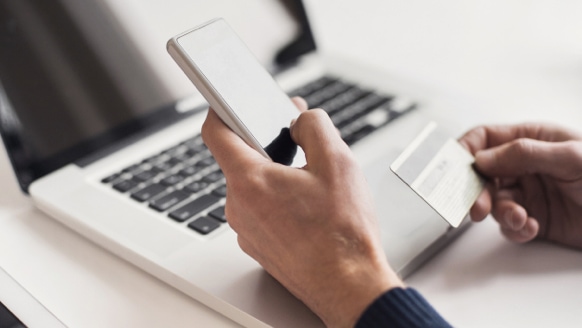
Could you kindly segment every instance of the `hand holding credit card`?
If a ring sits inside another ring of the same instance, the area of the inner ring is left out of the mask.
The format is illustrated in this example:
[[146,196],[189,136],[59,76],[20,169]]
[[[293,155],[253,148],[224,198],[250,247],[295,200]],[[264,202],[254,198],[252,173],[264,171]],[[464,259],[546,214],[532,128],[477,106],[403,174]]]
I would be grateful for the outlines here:
[[466,216],[484,187],[486,181],[473,169],[474,157],[454,139],[438,128],[437,123],[431,122],[413,141],[394,162],[391,166],[391,170],[429,205],[446,221],[453,227],[458,227]]

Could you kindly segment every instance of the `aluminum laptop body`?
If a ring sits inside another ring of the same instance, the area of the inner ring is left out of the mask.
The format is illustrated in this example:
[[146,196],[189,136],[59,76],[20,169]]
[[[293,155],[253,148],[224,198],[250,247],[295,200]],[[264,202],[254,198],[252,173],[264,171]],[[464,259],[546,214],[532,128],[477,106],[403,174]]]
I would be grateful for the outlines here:
[[[186,182],[169,183],[161,195],[150,199],[143,192],[136,197],[134,190],[145,188],[146,183],[120,185],[115,179],[135,178],[143,171],[177,156],[187,157],[193,167],[208,157],[198,137],[207,106],[199,98],[176,102],[164,95],[139,55],[115,40],[117,25],[104,15],[100,33],[108,34],[108,38],[90,37],[95,31],[86,28],[76,14],[83,10],[91,12],[93,18],[99,17],[99,6],[86,1],[82,9],[71,0],[48,2],[22,0],[2,1],[0,5],[0,120],[2,137],[21,187],[41,210],[104,248],[244,326],[309,327],[321,326],[322,322],[303,304],[291,295],[238,247],[235,233],[223,222],[193,227],[191,223],[199,217],[208,216],[225,202],[222,197],[192,217],[171,216],[175,209],[195,199],[200,193],[216,195],[223,183],[212,161],[206,161],[202,179],[212,179],[202,191],[187,193],[188,199],[158,201],[161,197],[186,186]],[[306,30],[298,50],[292,47],[281,53],[283,67],[276,76],[282,87],[292,93],[299,92],[308,83],[330,77],[390,96],[395,112],[403,108],[407,112],[353,141],[352,148],[362,167],[374,192],[383,241],[391,266],[405,277],[464,229],[453,230],[389,171],[390,163],[431,118],[434,109],[427,103],[420,102],[415,106],[408,102],[423,99],[412,88],[379,74],[376,70],[334,57],[322,58],[316,53],[303,6],[298,0],[299,19]],[[185,179],[191,186],[199,172]],[[176,170],[187,170],[187,165],[177,163]],[[384,118],[376,116],[369,117],[371,124]],[[62,107],[75,109],[64,113]],[[138,196],[149,200],[137,201]]]

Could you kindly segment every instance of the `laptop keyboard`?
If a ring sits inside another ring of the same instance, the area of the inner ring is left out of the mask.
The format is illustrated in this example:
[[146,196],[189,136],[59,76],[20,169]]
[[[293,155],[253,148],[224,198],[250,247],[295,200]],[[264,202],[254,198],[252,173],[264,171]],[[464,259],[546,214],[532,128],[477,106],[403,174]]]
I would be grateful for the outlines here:
[[356,85],[331,77],[325,76],[290,93],[291,96],[301,96],[306,100],[310,108],[321,108],[327,112],[336,126],[340,131],[342,137],[348,145],[352,145],[379,128],[384,126],[400,116],[414,109],[416,104],[390,95],[380,94],[372,90],[367,90]]
[[164,214],[169,218],[178,222],[187,222],[186,226],[202,234],[207,234],[218,228],[226,221],[222,199],[226,197],[226,187],[223,174],[203,142],[201,136],[198,135],[148,158],[147,158],[103,179],[102,182],[109,185],[119,192],[126,194],[135,201],[146,204],[150,209]]
[[[227,222],[224,211],[224,199],[226,195],[226,186],[222,172],[202,140],[201,136],[197,135],[157,154],[125,168],[101,180],[115,190],[126,195],[134,201],[145,204],[152,210],[158,212],[198,233],[205,235],[215,230]],[[347,144],[352,145],[377,129],[415,108],[415,104],[402,101],[390,95],[383,95],[331,77],[325,76],[291,92],[290,96],[301,96],[306,100],[310,108],[321,108],[328,113]]]

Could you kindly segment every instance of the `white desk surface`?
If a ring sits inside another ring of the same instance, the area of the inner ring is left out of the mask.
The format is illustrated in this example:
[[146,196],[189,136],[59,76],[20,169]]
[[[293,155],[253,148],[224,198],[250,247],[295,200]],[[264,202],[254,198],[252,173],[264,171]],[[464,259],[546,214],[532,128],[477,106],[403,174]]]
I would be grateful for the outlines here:
[[[355,6],[346,0],[318,0],[319,6],[330,7],[324,25],[339,31],[337,40],[329,39],[329,48],[340,49],[352,57],[364,59],[400,76],[409,76],[433,91],[435,101],[449,103],[457,112],[461,126],[468,128],[480,122],[512,122],[528,120],[549,120],[575,127],[582,122],[582,7],[579,1],[470,1],[450,0],[438,2],[424,1],[389,2],[378,0],[358,0],[360,10],[348,10],[345,6]],[[70,327],[230,327],[236,324],[93,244],[35,209],[27,198],[20,193],[3,151],[0,162],[0,265],[54,314]],[[526,245],[517,245],[502,239],[492,218],[476,225],[409,278],[406,283],[416,288],[453,324],[460,327],[575,327],[582,325],[582,252],[537,242]],[[140,19],[148,20],[159,32],[151,49],[164,48],[165,38],[175,32],[178,6],[165,10],[155,0],[143,1],[123,1],[126,12],[134,5]],[[172,0],[163,2],[175,6],[196,0]],[[27,313],[16,313],[26,322]],[[0,292],[0,297],[5,300],[11,297]],[[167,73],[166,79],[171,79],[174,73]]]

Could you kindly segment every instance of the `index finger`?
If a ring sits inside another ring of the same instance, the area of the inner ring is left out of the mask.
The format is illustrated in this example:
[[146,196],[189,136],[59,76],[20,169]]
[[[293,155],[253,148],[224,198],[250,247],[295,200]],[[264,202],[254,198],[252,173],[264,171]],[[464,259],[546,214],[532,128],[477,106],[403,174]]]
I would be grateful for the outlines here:
[[479,151],[501,145],[517,139],[525,138],[551,142],[557,142],[575,139],[582,139],[582,136],[565,128],[550,124],[540,123],[524,123],[515,125],[485,125],[474,128],[463,135],[458,141],[469,150],[473,154]]
[[271,162],[247,144],[227,126],[223,122],[213,110],[209,108],[206,119],[202,127],[202,138],[210,150],[219,165],[226,176],[240,170],[245,170],[246,165],[253,165],[261,163],[266,163]]

